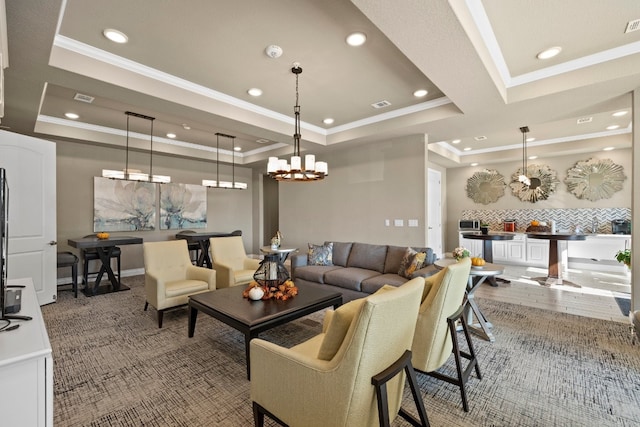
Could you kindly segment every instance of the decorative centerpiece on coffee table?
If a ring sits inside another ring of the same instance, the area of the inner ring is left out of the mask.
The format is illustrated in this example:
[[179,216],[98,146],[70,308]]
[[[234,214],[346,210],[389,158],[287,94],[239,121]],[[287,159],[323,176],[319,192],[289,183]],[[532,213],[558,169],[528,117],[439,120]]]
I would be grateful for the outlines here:
[[[285,301],[292,298],[298,294],[298,289],[292,280],[286,280],[285,282],[279,285],[262,285],[255,281],[251,281],[248,286],[243,292],[243,297],[251,299],[262,300],[275,299]],[[258,289],[262,291],[261,297],[257,298],[260,293]]]

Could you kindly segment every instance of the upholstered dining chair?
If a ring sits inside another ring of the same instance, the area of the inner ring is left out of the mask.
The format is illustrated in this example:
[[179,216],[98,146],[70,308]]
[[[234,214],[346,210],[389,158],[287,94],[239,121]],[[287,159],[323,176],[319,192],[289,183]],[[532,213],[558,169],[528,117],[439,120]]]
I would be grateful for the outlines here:
[[186,240],[172,240],[170,241],[148,242],[143,243],[143,254],[145,270],[145,290],[146,298],[144,310],[151,304],[157,310],[158,328],[162,327],[164,310],[188,304],[188,296],[216,289],[216,272],[210,269],[192,265]]
[[[419,312],[417,325],[412,346],[412,363],[416,371],[421,372],[458,386],[460,390],[464,411],[469,410],[465,386],[474,368],[478,379],[482,378],[464,314],[466,303],[465,295],[471,266],[470,258],[466,257],[457,263],[450,265],[436,274],[425,279],[425,287]],[[455,377],[436,371],[444,365],[453,353],[457,376]],[[468,352],[462,351],[459,346],[456,323],[460,323],[467,343]],[[467,365],[463,367],[463,359],[467,359]]]
[[[347,303],[334,311],[328,310],[324,319],[322,333],[292,348],[285,348],[260,339],[250,341],[251,363],[251,398],[253,405],[255,426],[263,426],[265,415],[282,424],[293,427],[336,426],[350,427],[387,425],[399,414],[414,426],[429,425],[410,360],[410,348],[415,328],[420,299],[424,286],[424,278],[415,278],[399,287],[385,286],[373,295]],[[405,381],[407,377],[420,415],[420,422],[400,407]],[[407,356],[404,370],[397,369],[398,361],[402,361]],[[381,381],[388,381],[382,389],[378,387]]]
[[[82,260],[83,266],[83,278],[82,282],[84,286],[87,286],[89,278],[89,275],[97,274],[99,271],[90,271],[89,267],[91,261],[100,261],[100,258],[96,249],[94,248],[84,248],[80,250],[80,256]],[[117,275],[118,281],[120,281],[121,275],[121,248],[116,246],[113,250],[111,257],[116,259],[117,267]],[[96,236],[95,232],[94,234],[85,235],[84,237],[92,237]]]
[[260,264],[260,260],[247,257],[241,236],[231,236],[229,237],[218,237],[210,238],[210,252],[213,268],[216,272],[216,282],[218,288],[222,288],[240,285],[245,285],[253,280],[253,276]]

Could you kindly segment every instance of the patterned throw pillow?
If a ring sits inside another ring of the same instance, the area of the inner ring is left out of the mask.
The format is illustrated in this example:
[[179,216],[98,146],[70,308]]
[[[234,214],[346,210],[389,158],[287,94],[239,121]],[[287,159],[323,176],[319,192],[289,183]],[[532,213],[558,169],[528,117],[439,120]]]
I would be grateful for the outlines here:
[[316,245],[309,243],[308,245],[309,249],[308,254],[308,265],[330,266],[333,265],[332,259],[333,249],[333,244],[334,243],[330,242],[324,245]]
[[398,275],[410,279],[413,273],[420,268],[425,260],[426,256],[426,252],[417,252],[411,248],[407,248],[404,255],[399,268]]

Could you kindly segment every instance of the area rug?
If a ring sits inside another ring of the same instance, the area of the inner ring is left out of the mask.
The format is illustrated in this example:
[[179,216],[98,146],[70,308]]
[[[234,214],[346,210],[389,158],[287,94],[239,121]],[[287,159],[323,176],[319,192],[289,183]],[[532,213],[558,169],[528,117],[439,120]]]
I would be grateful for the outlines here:
[[[58,302],[42,307],[53,350],[54,366],[54,421],[56,426],[253,426],[249,381],[245,378],[244,335],[206,315],[199,315],[194,338],[187,338],[187,309],[166,312],[163,328],[158,330],[154,310],[144,311],[144,288],[142,275],[123,279],[132,290],[89,298],[81,294],[75,300],[71,292],[60,292]],[[472,377],[468,385],[470,412],[463,412],[459,390],[455,387],[418,373],[422,395],[432,426],[632,426],[640,424],[640,346],[631,346],[631,335],[627,325],[476,298],[492,325],[496,341],[492,343],[474,337],[483,379]],[[293,345],[319,333],[323,311],[267,332],[261,337],[285,346]],[[410,394],[406,392],[405,405],[410,412],[414,412]],[[278,366],[273,366],[273,380],[278,380]],[[407,425],[403,420],[395,420],[393,426]]]

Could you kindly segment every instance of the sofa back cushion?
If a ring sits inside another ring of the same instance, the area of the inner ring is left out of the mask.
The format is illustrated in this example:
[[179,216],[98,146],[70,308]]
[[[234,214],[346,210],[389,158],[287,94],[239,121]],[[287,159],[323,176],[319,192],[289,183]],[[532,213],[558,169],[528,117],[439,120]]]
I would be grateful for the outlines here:
[[[353,242],[333,242],[333,265],[339,266],[346,267],[350,252],[352,248]],[[329,243],[331,242],[325,242],[325,245]]]
[[385,261],[387,254],[387,245],[377,245],[361,243],[353,243],[349,257],[347,266],[361,268],[380,272],[381,273],[384,271]]

